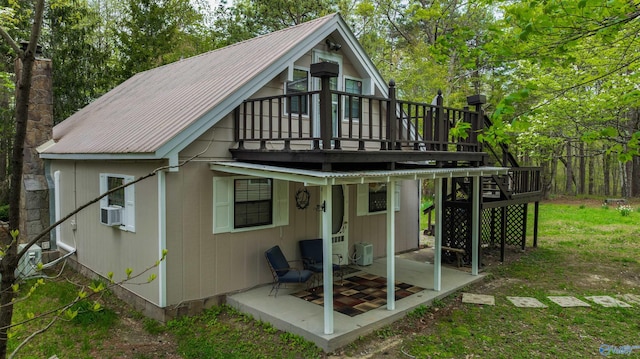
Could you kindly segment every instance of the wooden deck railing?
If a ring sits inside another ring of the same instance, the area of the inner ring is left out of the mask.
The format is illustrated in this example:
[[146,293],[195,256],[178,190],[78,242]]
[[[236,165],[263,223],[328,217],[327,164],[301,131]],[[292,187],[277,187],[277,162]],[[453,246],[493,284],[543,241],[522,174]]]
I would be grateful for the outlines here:
[[[478,133],[483,127],[483,114],[468,108],[458,109],[443,106],[442,96],[438,95],[436,104],[430,104],[399,100],[395,98],[395,85],[392,81],[389,86],[389,98],[365,95],[358,95],[341,91],[325,90],[265,97],[245,100],[235,111],[235,140],[241,150],[250,142],[258,143],[260,149],[266,149],[268,142],[271,150],[280,145],[281,150],[290,150],[294,143],[304,144],[312,150],[326,149],[337,150],[345,148],[361,150],[379,149],[384,150],[482,152],[482,147],[478,141]],[[467,127],[466,136],[453,136],[452,129],[456,126]],[[297,105],[296,111],[291,110],[293,102]],[[462,121],[469,124],[465,126],[461,126]]]
[[512,196],[523,195],[540,194],[542,189],[541,186],[541,167],[516,167],[510,169],[508,175],[510,179],[510,189]]

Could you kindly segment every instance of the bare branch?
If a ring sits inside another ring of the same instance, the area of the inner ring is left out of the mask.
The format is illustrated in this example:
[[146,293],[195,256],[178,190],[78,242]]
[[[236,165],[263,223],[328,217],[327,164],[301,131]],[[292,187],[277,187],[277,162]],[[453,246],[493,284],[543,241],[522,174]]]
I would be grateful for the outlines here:
[[23,52],[13,38],[8,34],[4,28],[0,26],[0,35],[8,44],[14,51],[18,56],[18,57],[22,57],[23,53]]
[[39,41],[43,20],[44,12],[44,0],[38,0],[36,4],[35,10],[34,25],[31,32],[29,43],[27,49],[27,53],[35,53],[38,41]]
[[8,358],[11,359],[15,357],[15,356],[22,348],[25,345],[36,336],[45,332],[60,318],[56,316],[52,318],[52,319],[46,326],[34,332],[22,341],[14,350],[9,356]]

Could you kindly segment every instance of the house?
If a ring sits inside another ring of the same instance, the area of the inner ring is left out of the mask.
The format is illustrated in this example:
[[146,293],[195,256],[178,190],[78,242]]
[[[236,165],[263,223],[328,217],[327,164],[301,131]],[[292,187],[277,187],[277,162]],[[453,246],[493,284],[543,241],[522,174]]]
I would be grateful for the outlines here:
[[[340,15],[335,14],[137,74],[53,128],[53,139],[38,148],[54,181],[54,212],[57,219],[109,190],[155,171],[157,175],[112,193],[55,229],[55,247],[64,252],[72,252],[78,269],[104,277],[113,271],[115,281],[124,278],[126,267],[138,272],[154,264],[167,249],[167,258],[150,271],[157,279],[139,286],[148,276],[123,285],[120,294],[148,315],[163,320],[220,302],[226,295],[272,282],[264,255],[266,249],[278,244],[289,258],[299,258],[298,240],[322,237],[325,261],[330,264],[333,252],[353,259],[355,243],[371,244],[373,258],[388,257],[388,281],[393,284],[393,254],[418,247],[420,180],[435,179],[438,207],[451,200],[444,192],[460,183],[469,185],[469,198],[481,198],[481,178],[508,175],[509,168],[486,165],[488,156],[476,136],[483,126],[482,95],[469,98],[474,109],[445,109],[440,99],[436,105],[405,102],[395,97],[395,84],[386,84]],[[473,243],[469,246],[473,275],[478,273],[480,202],[472,200],[467,223]],[[449,138],[449,127],[460,121],[469,122],[474,131],[466,138]],[[436,235],[435,291],[440,289],[441,236]],[[332,304],[325,303],[324,333],[333,333]],[[331,271],[324,274],[324,284],[332,283]],[[331,295],[332,286],[325,284],[325,296]],[[394,300],[390,297],[388,309],[393,310]]]

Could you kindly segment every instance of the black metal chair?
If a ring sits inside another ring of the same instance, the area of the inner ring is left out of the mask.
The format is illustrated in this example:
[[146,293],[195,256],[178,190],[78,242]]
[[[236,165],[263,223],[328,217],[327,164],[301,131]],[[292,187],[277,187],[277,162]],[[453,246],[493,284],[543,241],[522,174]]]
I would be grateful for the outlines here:
[[[299,241],[299,245],[303,262],[304,268],[313,272],[323,274],[323,246],[322,239],[309,239]],[[341,264],[343,257],[339,254],[333,254],[338,260],[338,264],[332,264],[332,268],[334,272],[338,272],[339,277],[342,283],[343,277],[343,273]]]
[[277,245],[264,252],[273,277],[273,281],[272,288],[269,294],[270,296],[274,289],[276,290],[275,297],[282,283],[305,283],[313,276],[313,272],[309,270],[292,268],[278,245]]

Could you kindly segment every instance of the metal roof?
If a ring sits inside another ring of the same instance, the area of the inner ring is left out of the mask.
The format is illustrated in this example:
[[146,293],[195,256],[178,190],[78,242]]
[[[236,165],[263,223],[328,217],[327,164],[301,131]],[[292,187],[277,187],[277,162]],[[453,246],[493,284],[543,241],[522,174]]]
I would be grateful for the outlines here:
[[345,171],[326,172],[315,170],[301,169],[232,161],[218,161],[210,163],[210,169],[221,172],[247,176],[264,177],[304,183],[306,185],[324,185],[353,184],[375,182],[388,182],[392,180],[409,180],[443,178],[483,176],[507,174],[509,169],[501,167],[466,167],[444,168],[417,168],[407,169],[385,170]]
[[339,15],[334,14],[282,30],[140,73],[135,75],[53,128],[53,141],[44,145],[39,149],[43,158],[64,158],[71,154],[82,154],[89,158],[105,158],[105,154],[129,154],[133,158],[163,158],[180,150],[230,112],[243,100],[247,98],[288,66],[288,63],[295,60],[322,40],[316,37],[327,36],[338,28],[347,27]]

